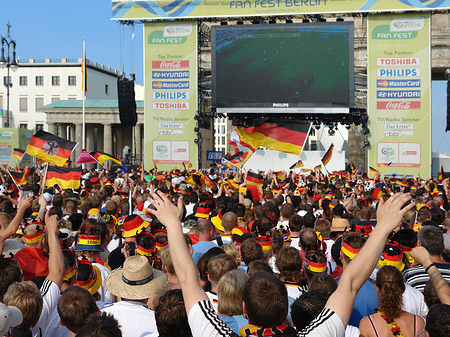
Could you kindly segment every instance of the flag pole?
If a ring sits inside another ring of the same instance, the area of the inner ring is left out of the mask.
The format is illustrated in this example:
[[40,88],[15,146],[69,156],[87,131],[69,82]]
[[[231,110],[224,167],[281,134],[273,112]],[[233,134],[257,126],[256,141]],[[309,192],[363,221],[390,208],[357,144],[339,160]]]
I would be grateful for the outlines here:
[[87,71],[86,58],[85,39],[83,39],[83,48],[82,69],[82,119],[82,148],[84,149],[86,148],[85,131],[86,133],[85,127],[86,129],[85,118],[85,114],[86,94],[86,75]]
[[21,191],[21,189],[18,184],[17,184],[15,180],[12,176],[9,170],[7,168],[7,171],[10,176],[12,180],[15,184],[19,191],[20,189]]

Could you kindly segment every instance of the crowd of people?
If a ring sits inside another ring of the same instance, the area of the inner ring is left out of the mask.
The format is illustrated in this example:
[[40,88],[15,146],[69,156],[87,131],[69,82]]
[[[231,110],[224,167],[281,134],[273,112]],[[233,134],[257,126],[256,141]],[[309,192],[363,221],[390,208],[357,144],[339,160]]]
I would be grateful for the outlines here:
[[0,336],[111,337],[161,336],[339,336],[354,337],[422,336],[439,337],[450,336],[450,232],[449,179],[388,177],[377,181],[350,171],[335,172],[327,175],[311,172],[306,175],[293,172],[247,172],[228,169],[147,171],[142,166],[131,172],[84,169],[79,190],[63,190],[57,185],[50,188],[43,186],[45,172],[37,167],[28,175],[26,184],[18,189],[5,170],[0,177]]

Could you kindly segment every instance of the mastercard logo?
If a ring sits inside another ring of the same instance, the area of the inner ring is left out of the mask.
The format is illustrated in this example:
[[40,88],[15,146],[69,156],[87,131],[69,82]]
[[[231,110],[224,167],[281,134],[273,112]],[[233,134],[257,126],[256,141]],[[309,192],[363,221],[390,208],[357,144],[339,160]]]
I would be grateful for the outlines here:
[[377,86],[380,87],[388,87],[388,81],[386,80],[378,80],[377,82]]
[[153,87],[154,89],[158,89],[162,88],[163,84],[162,86],[162,82],[153,82]]

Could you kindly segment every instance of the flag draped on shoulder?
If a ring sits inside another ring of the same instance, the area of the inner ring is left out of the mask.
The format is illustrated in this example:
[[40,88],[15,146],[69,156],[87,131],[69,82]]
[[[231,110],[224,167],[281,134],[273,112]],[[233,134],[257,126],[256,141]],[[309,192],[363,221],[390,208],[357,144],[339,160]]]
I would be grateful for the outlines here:
[[325,167],[328,164],[331,159],[333,150],[334,150],[334,144],[331,144],[324,156],[322,157],[321,161]]
[[20,162],[25,153],[25,151],[21,149],[17,148],[14,148],[11,156],[12,157],[16,159]]
[[239,125],[240,121],[235,121],[235,130],[239,137],[241,144],[245,144],[255,150],[262,146],[270,149],[293,154],[300,155],[310,130],[310,123],[301,122],[289,120],[273,120],[265,118],[253,119],[254,125],[252,126]]
[[29,175],[32,169],[28,168],[23,172],[19,172],[9,171],[8,169],[8,172],[15,183],[15,184],[20,185],[24,185],[28,182],[26,180]]
[[63,189],[76,189],[80,188],[80,184],[81,178],[82,168],[80,167],[73,168],[49,166],[47,170],[47,173],[45,182],[45,186],[53,186],[57,184]]
[[26,152],[30,155],[47,162],[54,164],[58,166],[63,166],[77,145],[78,143],[69,141],[56,136],[52,134],[42,130],[33,135],[27,147]]

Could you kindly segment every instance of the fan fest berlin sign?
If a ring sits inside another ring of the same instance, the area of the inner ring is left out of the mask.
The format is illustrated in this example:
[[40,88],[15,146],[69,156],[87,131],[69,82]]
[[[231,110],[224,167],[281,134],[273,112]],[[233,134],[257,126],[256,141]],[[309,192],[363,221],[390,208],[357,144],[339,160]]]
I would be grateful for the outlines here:
[[144,23],[144,46],[145,60],[144,64],[145,80],[145,134],[144,138],[145,146],[145,167],[152,167],[155,163],[158,168],[164,170],[184,164],[192,163],[196,166],[198,154],[197,146],[194,142],[196,122],[194,118],[197,108],[197,26],[194,21],[174,22],[165,22]]
[[271,16],[305,14],[344,13],[363,12],[386,12],[410,10],[430,10],[450,8],[450,0],[157,0],[137,1],[133,0],[125,1],[112,0],[113,20],[140,20],[163,19],[170,20],[188,18],[232,17],[251,16]]
[[[381,175],[388,174],[395,170],[397,174],[406,174],[430,176],[431,160],[431,85],[430,48],[430,13],[423,12],[414,14],[369,15],[368,30],[368,101],[369,127],[370,131],[369,166],[380,170]],[[383,164],[393,163],[387,167],[382,168]]]

